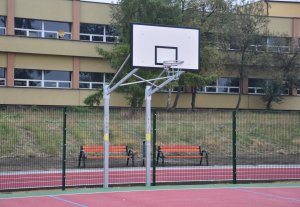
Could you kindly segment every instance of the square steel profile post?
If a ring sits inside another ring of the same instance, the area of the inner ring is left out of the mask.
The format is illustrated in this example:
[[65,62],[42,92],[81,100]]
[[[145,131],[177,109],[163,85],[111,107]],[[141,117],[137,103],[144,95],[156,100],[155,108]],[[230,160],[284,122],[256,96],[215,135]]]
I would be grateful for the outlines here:
[[104,156],[103,160],[104,166],[103,172],[104,180],[103,186],[104,188],[108,188],[109,182],[109,105],[110,97],[109,90],[109,86],[108,84],[104,84],[103,87],[103,91],[104,109],[104,121],[103,125],[104,129],[103,141],[104,145]]
[[67,115],[67,109],[65,106],[63,109],[63,153],[61,154],[63,154],[62,158],[63,156],[62,163],[62,189],[64,192],[66,185],[66,155],[67,139],[67,127],[66,123]]
[[145,120],[146,125],[145,126],[145,134],[146,156],[146,186],[149,187],[151,186],[151,177],[150,173],[151,163],[151,86],[146,86],[145,93],[145,103],[146,107]]
[[156,129],[157,131],[156,123],[157,111],[154,109],[152,112],[152,163],[153,161],[152,168],[152,186],[156,186],[156,146],[157,148],[156,139]]
[[232,114],[232,163],[233,169],[232,174],[233,172],[233,178],[232,183],[235,184],[237,183],[237,179],[236,162],[236,158],[237,160],[236,153],[236,141],[237,137],[236,124],[237,111],[233,111]]

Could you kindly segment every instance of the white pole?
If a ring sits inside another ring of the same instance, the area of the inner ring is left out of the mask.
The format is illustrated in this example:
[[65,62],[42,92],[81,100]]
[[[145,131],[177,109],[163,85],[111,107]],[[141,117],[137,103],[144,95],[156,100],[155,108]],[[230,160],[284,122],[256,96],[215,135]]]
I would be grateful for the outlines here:
[[105,83],[103,86],[103,91],[104,109],[104,124],[103,122],[104,128],[104,134],[103,138],[104,146],[104,162],[103,160],[104,166],[104,175],[103,173],[104,178],[104,182],[103,184],[104,188],[108,188],[109,180],[109,104],[110,96],[108,92],[109,90],[109,85]]
[[145,135],[146,153],[146,186],[149,187],[151,186],[150,167],[151,169],[151,152],[150,154],[151,148],[151,96],[150,89],[151,91],[151,86],[146,86],[145,93],[145,94],[146,114],[144,115],[146,116],[145,121],[146,122],[145,129]]

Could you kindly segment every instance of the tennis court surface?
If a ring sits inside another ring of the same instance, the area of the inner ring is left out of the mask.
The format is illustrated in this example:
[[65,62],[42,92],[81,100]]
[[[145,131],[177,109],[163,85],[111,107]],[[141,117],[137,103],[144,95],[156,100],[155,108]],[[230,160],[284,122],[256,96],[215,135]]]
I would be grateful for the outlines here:
[[31,207],[35,206],[52,207],[74,207],[76,206],[83,207],[153,207],[162,206],[167,207],[183,207],[181,206],[192,207],[206,206],[215,207],[219,206],[226,207],[245,207],[249,206],[276,207],[300,207],[300,183],[290,184],[262,184],[210,185],[174,186],[141,187],[98,189],[69,190],[67,191],[46,191],[18,193],[0,193],[0,207]]

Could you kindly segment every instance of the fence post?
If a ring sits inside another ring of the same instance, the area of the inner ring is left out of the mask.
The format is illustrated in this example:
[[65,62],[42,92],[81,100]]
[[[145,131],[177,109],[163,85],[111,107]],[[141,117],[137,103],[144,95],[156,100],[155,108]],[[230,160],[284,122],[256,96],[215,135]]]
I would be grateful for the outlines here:
[[63,156],[62,163],[62,189],[64,192],[65,188],[66,174],[66,129],[67,131],[66,124],[66,117],[67,111],[65,106],[63,109],[63,154],[62,158]]
[[152,179],[152,186],[155,186],[156,184],[156,117],[157,113],[156,115],[156,110],[153,110],[152,114],[153,120],[153,125],[152,129],[153,137],[153,145],[152,143],[153,149],[152,151],[153,155],[152,162],[153,162]]
[[236,184],[236,139],[237,135],[236,130],[236,115],[237,115],[236,111],[233,111],[232,116],[232,156],[233,172],[233,184]]

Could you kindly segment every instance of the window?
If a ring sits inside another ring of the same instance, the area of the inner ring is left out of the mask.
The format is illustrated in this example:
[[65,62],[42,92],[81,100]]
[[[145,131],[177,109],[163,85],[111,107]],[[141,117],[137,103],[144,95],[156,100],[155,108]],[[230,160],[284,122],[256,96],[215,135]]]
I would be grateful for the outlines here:
[[53,88],[70,88],[71,86],[71,73],[67,71],[44,71],[44,87]]
[[114,74],[106,73],[108,74],[103,73],[85,72],[80,72],[79,81],[80,81],[79,86],[80,84],[80,88],[86,89],[90,89],[101,88],[104,82],[108,82],[112,78]]
[[5,74],[5,69],[1,67],[0,68],[0,86],[5,86],[6,85]]
[[6,17],[4,16],[0,16],[0,35],[5,35],[6,31]]
[[267,38],[265,37],[259,36],[254,37],[251,41],[250,44],[247,49],[249,51],[265,51],[266,49],[267,42]]
[[53,71],[43,70],[21,69],[15,69],[14,85],[18,87],[35,87],[56,88],[70,88],[71,86],[71,73],[67,71]]
[[239,93],[239,78],[227,77],[221,77],[215,82],[214,82],[207,86],[202,87],[198,92],[207,93]]
[[262,79],[249,78],[248,81],[248,94],[262,94],[264,93],[263,88],[263,84],[264,86],[265,81],[266,80]]
[[227,49],[232,50],[240,50],[241,49],[239,43],[239,39],[236,37],[233,36],[229,38],[229,48]]
[[[269,80],[261,79],[249,78],[248,81],[248,94],[263,94],[265,93],[264,89],[268,84]],[[281,95],[289,95],[289,91],[288,87],[281,86]]]
[[298,80],[296,84],[297,90],[297,95],[299,95],[300,97],[300,80]]
[[[256,36],[251,39],[247,49],[249,51],[262,51],[266,50],[266,48],[271,52],[290,52],[291,38],[283,37],[266,37]],[[240,50],[239,38],[237,37],[232,36],[227,40],[228,44],[226,48],[229,50]]]
[[180,92],[184,92],[184,87],[180,86],[182,87],[177,86],[173,86],[173,87],[169,89],[166,87],[165,87],[160,91],[163,92],[178,92],[180,89]]
[[[47,21],[43,21],[44,25],[44,37],[47,38],[56,38],[67,39],[71,39],[71,24],[66,22],[61,22]],[[63,36],[59,37],[59,32],[62,31],[64,32]]]
[[267,46],[269,51],[274,52],[289,52],[291,43],[291,38],[281,37],[268,37],[267,40]]
[[15,35],[34,37],[46,38],[63,39],[71,39],[71,24],[66,22],[59,22],[53,21],[39,20],[20,18],[15,18]]
[[112,27],[108,25],[90,24],[85,23],[81,23],[80,26],[80,40],[88,41],[103,42],[117,42],[118,38],[116,31]]

